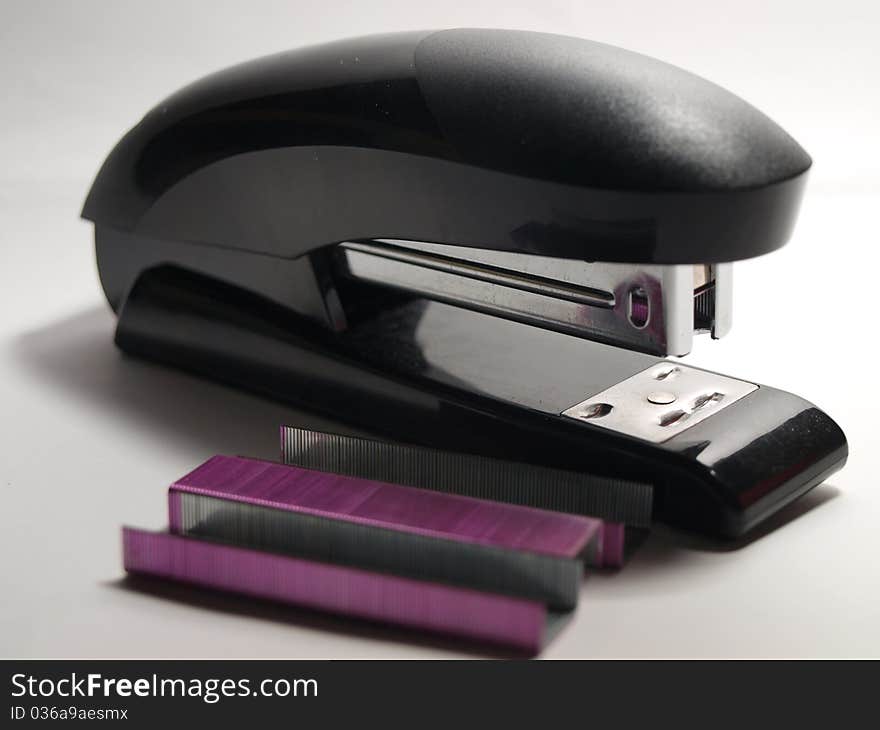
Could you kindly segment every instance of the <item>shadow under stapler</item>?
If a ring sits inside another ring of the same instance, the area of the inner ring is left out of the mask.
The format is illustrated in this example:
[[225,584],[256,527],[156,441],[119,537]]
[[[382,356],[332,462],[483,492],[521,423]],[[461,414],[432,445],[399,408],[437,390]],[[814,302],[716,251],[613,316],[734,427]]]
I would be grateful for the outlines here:
[[838,488],[828,483],[824,483],[817,486],[802,496],[782,508],[744,535],[736,539],[728,540],[715,539],[695,533],[687,533],[660,526],[654,530],[657,535],[682,548],[712,552],[729,552],[742,549],[761,539],[768,534],[777,532],[792,522],[838,497],[842,493]]
[[628,544],[625,567],[620,571],[602,571],[598,578],[630,583],[643,581],[649,575],[654,578],[663,570],[672,571],[685,564],[697,553],[724,554],[746,549],[772,533],[778,533],[794,522],[838,497],[842,492],[836,487],[828,483],[819,485],[798,499],[782,508],[758,526],[738,539],[726,540],[681,531],[660,523],[655,523],[650,530],[627,532]]
[[87,407],[105,410],[111,418],[136,424],[139,430],[152,429],[161,439],[192,449],[194,462],[207,455],[225,453],[277,460],[279,456],[278,428],[282,424],[358,433],[341,425],[291,407],[169,368],[125,356],[115,346],[113,341],[116,319],[107,307],[97,306],[17,337],[14,346],[14,355],[32,377],[40,379],[48,387],[61,389],[71,396],[82,400]]

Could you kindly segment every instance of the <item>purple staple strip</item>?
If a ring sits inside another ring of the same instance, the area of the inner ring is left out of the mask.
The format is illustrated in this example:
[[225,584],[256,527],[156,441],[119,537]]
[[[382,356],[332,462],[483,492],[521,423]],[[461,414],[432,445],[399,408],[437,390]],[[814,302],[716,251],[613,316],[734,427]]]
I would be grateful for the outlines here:
[[537,602],[336,565],[187,538],[167,533],[156,533],[123,526],[123,558],[126,572],[152,575],[204,587],[340,614],[509,646],[534,653],[540,649],[546,624],[546,609]]
[[169,514],[172,531],[181,531],[179,494],[185,492],[386,528],[423,535],[569,558],[577,557],[592,539],[603,532],[603,522],[594,518],[568,514],[316,471],[259,460],[218,455],[213,457],[190,473],[172,484],[169,490]]

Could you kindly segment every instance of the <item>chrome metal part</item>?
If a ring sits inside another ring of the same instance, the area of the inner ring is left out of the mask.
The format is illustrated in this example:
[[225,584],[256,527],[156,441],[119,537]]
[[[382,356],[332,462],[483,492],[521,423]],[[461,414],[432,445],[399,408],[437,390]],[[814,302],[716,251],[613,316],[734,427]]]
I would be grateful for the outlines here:
[[630,436],[656,443],[661,443],[708,418],[758,389],[755,384],[668,361],[653,366],[564,411],[562,415]]
[[[711,331],[718,337],[729,328],[729,265],[642,265],[577,261],[438,244],[395,240],[344,243],[339,246],[345,273],[349,276],[584,337],[657,354],[685,355],[690,351],[694,331]],[[724,284],[724,301],[716,299],[716,279],[720,275]]]

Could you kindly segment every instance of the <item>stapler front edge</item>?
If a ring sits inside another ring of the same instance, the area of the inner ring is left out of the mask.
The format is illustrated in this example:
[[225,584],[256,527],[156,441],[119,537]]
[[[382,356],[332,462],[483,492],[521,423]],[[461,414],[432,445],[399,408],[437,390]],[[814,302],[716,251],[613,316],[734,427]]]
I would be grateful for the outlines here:
[[399,441],[652,484],[654,519],[716,535],[739,536],[843,466],[848,450],[843,432],[823,411],[793,394],[664,359],[687,354],[697,332],[722,337],[731,326],[731,262],[767,253],[785,244],[793,228],[811,159],[793,139],[759,111],[716,85],[660,61],[595,42],[531,32],[466,29],[389,34],[334,42],[259,59],[204,78],[158,104],[120,141],[101,168],[82,211],[94,223],[98,268],[106,296],[119,317],[115,342],[123,350],[308,407]]

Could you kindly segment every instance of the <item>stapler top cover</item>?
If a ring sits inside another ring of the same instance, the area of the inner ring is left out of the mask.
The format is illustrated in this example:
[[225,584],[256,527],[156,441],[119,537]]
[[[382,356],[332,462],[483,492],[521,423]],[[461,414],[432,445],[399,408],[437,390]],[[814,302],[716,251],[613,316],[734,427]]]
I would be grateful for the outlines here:
[[770,119],[738,97],[709,82],[666,63],[597,42],[523,31],[463,29],[434,32],[403,32],[340,41],[274,55],[222,71],[189,85],[154,108],[125,136],[102,166],[82,213],[101,227],[158,239],[201,243],[291,259],[343,241],[385,238],[424,241],[581,260],[670,264],[727,262],[759,255],[781,247],[791,232],[811,160],[801,147]]

